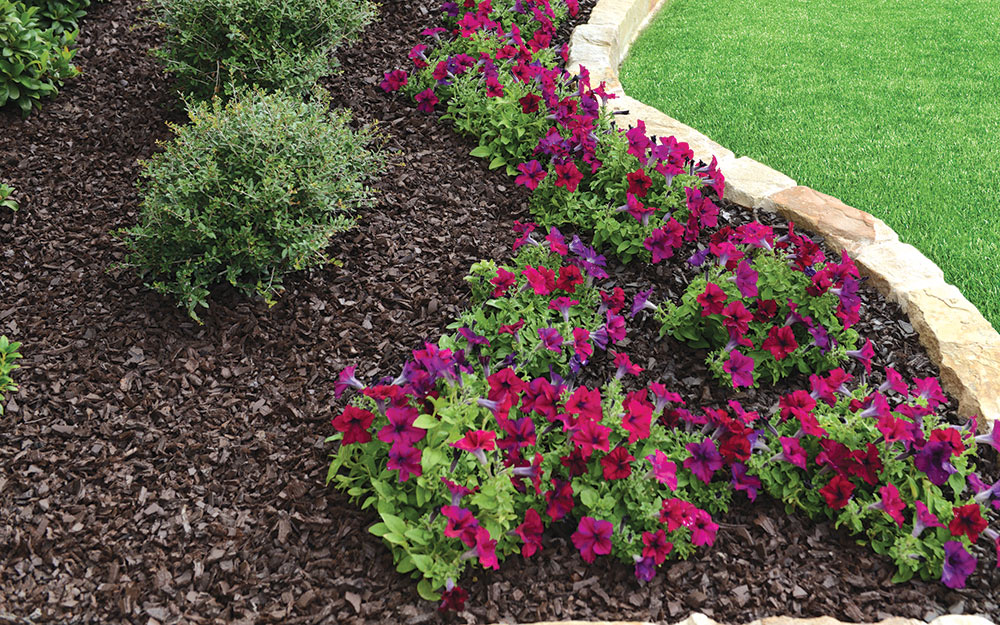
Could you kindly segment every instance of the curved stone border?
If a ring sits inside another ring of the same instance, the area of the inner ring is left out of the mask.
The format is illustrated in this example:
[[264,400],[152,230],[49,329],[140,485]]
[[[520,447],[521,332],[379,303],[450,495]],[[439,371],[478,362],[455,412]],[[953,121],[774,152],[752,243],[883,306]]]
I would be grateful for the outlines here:
[[598,0],[588,23],[576,27],[571,35],[568,70],[578,74],[581,64],[590,72],[592,85],[605,80],[609,92],[617,96],[608,103],[610,108],[621,113],[618,123],[632,125],[643,119],[648,135],[673,136],[688,143],[697,157],[707,162],[715,155],[725,178],[725,198],[743,206],[777,212],[797,225],[822,235],[834,251],[846,250],[880,292],[903,309],[937,367],[945,390],[958,399],[960,415],[981,415],[979,426],[984,432],[992,421],[1000,420],[1000,335],[971,303],[952,285],[945,283],[941,269],[910,245],[900,242],[898,235],[880,219],[847,205],[836,198],[796,184],[791,178],[747,157],[736,158],[734,153],[692,128],[626,95],[618,78],[618,68],[638,34],[667,0]]
[[[980,616],[955,615],[943,615],[928,623],[919,620],[897,617],[884,620],[872,625],[996,625],[992,622]],[[771,617],[752,621],[745,625],[849,625],[830,617],[823,617],[803,619],[786,617]],[[616,621],[612,622],[604,621],[595,622],[573,621],[563,621],[561,622],[540,622],[531,625],[655,625],[647,622],[627,621]],[[674,625],[720,625],[715,621],[701,613],[694,613],[686,619]]]

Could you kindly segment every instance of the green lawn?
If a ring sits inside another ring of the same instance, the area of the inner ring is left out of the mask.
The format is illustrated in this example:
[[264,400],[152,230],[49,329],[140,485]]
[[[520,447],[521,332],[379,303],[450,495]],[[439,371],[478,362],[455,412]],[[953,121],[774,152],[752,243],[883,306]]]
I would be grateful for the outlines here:
[[699,130],[739,155],[749,156],[791,176],[798,181],[881,218],[943,269],[947,281],[954,284],[1000,330],[1000,0],[839,0],[835,3],[806,0],[669,0],[648,30],[637,40],[621,69],[621,80],[628,94]]

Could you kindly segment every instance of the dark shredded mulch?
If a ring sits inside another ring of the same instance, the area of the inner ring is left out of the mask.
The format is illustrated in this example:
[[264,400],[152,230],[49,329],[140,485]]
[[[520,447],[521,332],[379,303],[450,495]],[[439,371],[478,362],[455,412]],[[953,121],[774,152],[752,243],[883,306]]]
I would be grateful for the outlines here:
[[[421,29],[436,24],[436,2],[384,1],[381,22],[369,28],[360,44],[342,52],[343,74],[326,81],[338,103],[353,108],[359,122],[378,122],[399,157],[378,185],[383,198],[355,230],[335,240],[330,251],[345,264],[296,276],[273,309],[220,287],[200,327],[175,305],[145,288],[133,272],[111,268],[123,251],[109,233],[137,221],[136,159],[148,157],[169,134],[164,122],[185,119],[168,82],[145,52],[157,41],[150,27],[133,28],[138,16],[135,0],[95,4],[83,24],[78,61],[84,73],[28,120],[0,111],[0,171],[18,190],[22,211],[0,214],[0,332],[24,343],[19,392],[8,403],[0,436],[0,623],[98,622],[105,623],[419,623],[439,620],[435,606],[418,598],[413,579],[395,573],[388,550],[366,531],[373,518],[324,485],[335,376],[345,365],[358,364],[364,379],[396,373],[411,349],[439,336],[467,300],[462,278],[476,259],[508,257],[513,219],[527,217],[525,191],[467,154],[474,144],[377,88],[383,70],[402,66]],[[894,615],[928,618],[951,611],[1000,616],[993,556],[979,551],[983,563],[967,589],[953,592],[935,581],[890,585],[891,565],[827,523],[809,523],[763,497],[755,504],[743,502],[722,518],[718,542],[688,562],[670,564],[647,586],[636,581],[630,568],[605,559],[587,567],[557,527],[541,555],[528,562],[512,556],[498,572],[477,572],[461,582],[472,590],[467,612],[449,618],[457,622],[605,619],[679,620],[697,610],[729,623],[782,614],[868,620]],[[731,396],[707,379],[698,355],[670,342],[631,341],[629,354],[697,405],[737,396],[749,408],[767,409],[776,392]],[[879,340],[878,365],[893,364],[907,376],[935,374],[899,311],[868,292],[862,332]],[[658,280],[656,298],[675,297],[682,287],[668,267],[614,272],[616,282],[631,290]],[[631,329],[650,337],[655,328],[647,319]]]

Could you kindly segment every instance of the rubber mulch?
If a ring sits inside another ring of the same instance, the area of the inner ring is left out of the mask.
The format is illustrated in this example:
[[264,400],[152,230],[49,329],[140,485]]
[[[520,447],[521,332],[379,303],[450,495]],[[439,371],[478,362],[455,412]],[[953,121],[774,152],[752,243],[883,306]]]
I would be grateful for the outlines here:
[[[365,380],[396,373],[410,350],[438,337],[468,299],[462,278],[475,260],[509,257],[513,219],[528,219],[526,191],[468,154],[474,144],[377,87],[383,71],[403,66],[420,30],[437,24],[436,2],[386,0],[361,41],[340,52],[343,72],[324,81],[338,104],[354,109],[358,123],[378,123],[395,155],[391,169],[375,183],[382,198],[356,229],[334,240],[329,251],[344,264],[294,276],[274,308],[219,287],[202,325],[194,324],[176,305],[145,288],[133,271],[113,268],[124,251],[109,233],[137,222],[137,159],[148,158],[170,134],[164,122],[185,120],[173,88],[146,51],[157,43],[155,28],[135,25],[141,14],[136,0],[96,3],[82,24],[78,60],[83,73],[26,121],[10,111],[0,111],[0,177],[17,188],[21,211],[0,213],[0,332],[24,343],[19,392],[9,400],[0,433],[0,623],[396,623],[622,619],[674,622],[697,610],[724,622],[740,623],[767,615],[832,616],[854,622],[896,615],[928,619],[950,611],[1000,616],[994,556],[979,550],[980,569],[963,591],[951,591],[938,582],[889,584],[893,566],[827,523],[809,523],[765,498],[739,503],[723,518],[717,544],[688,561],[669,563],[649,585],[636,581],[631,568],[603,558],[586,566],[557,526],[536,558],[511,557],[498,572],[479,572],[461,581],[472,593],[465,612],[444,617],[417,596],[415,581],[395,572],[388,550],[366,530],[375,520],[325,484],[335,375],[352,363]],[[733,396],[707,378],[700,355],[668,341],[654,343],[651,320],[630,329],[629,355],[696,405],[737,397],[749,408],[767,409],[786,387]],[[910,377],[936,374],[900,311],[866,290],[862,334],[878,338],[877,366],[893,365]],[[655,283],[657,299],[677,297],[684,281],[680,263],[640,269],[613,267],[613,282],[630,291]],[[732,221],[748,218],[741,209],[725,207]],[[996,455],[989,449],[985,461],[995,478]]]

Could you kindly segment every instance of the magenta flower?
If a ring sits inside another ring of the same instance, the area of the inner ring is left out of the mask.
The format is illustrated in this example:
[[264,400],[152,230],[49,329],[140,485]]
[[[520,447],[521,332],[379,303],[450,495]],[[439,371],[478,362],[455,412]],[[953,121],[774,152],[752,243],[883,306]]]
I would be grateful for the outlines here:
[[573,300],[564,296],[556,298],[549,303],[548,309],[553,310],[557,310],[563,316],[564,322],[569,322],[569,311],[572,306],[580,303],[579,300]]
[[407,72],[400,70],[394,70],[394,71],[384,73],[384,78],[380,85],[381,88],[386,92],[395,92],[407,84],[408,78]]
[[632,473],[631,463],[636,459],[623,447],[619,446],[601,459],[603,474],[604,479],[609,481],[628,477]]
[[377,435],[378,439],[393,446],[398,444],[409,447],[423,439],[426,434],[426,430],[413,426],[414,422],[418,416],[418,410],[409,406],[390,406],[386,412],[389,424],[381,429]]
[[942,582],[948,587],[954,589],[964,588],[967,578],[975,569],[977,564],[977,558],[968,553],[962,543],[955,541],[949,541],[944,544],[945,556],[942,573]]
[[743,297],[758,297],[757,283],[759,275],[746,260],[742,260],[737,266],[736,270],[735,281],[738,289]]
[[835,475],[831,481],[825,486],[820,491],[830,508],[834,510],[838,510],[845,507],[853,494],[854,486],[849,480],[840,475]]
[[692,218],[697,218],[702,227],[717,227],[718,208],[711,200],[704,196],[699,190],[685,187],[686,201],[688,207]]
[[646,134],[645,124],[643,120],[638,120],[636,127],[629,130],[625,133],[628,143],[628,148],[627,153],[632,155],[639,159],[640,163],[646,163],[646,154],[652,144]]
[[677,489],[676,464],[668,459],[670,458],[661,450],[657,449],[654,453],[644,457],[652,464],[652,476],[659,482],[667,485],[672,492]]
[[647,290],[637,292],[633,299],[633,302],[630,313],[630,319],[635,317],[641,310],[651,310],[655,311],[658,308],[653,304],[649,302],[649,298],[653,291],[652,287]]
[[755,476],[748,474],[746,465],[740,462],[734,462],[731,467],[732,475],[731,484],[736,491],[746,491],[749,501],[755,501],[758,491],[762,486],[760,479]]
[[723,463],[714,441],[707,437],[700,443],[689,443],[684,447],[692,455],[683,461],[683,466],[689,470],[706,484],[710,482],[715,471],[721,468]]
[[639,169],[627,175],[627,180],[628,186],[627,193],[632,194],[638,197],[645,197],[652,186],[652,180],[641,167]]
[[611,551],[611,539],[613,528],[611,521],[597,520],[592,517],[583,517],[580,521],[576,532],[571,535],[572,542],[578,549],[586,562],[593,563],[597,555],[608,555]]
[[902,528],[904,522],[904,518],[902,512],[906,508],[906,504],[901,498],[897,488],[892,484],[888,484],[879,489],[881,500],[868,506],[871,509],[883,511],[897,523],[898,527]]
[[906,383],[903,381],[902,376],[891,367],[885,367],[886,381],[879,387],[878,391],[882,393],[890,389],[895,391],[905,397],[909,397],[909,389]]
[[631,216],[641,223],[644,227],[648,225],[651,215],[655,213],[657,209],[655,207],[643,204],[635,195],[627,192],[627,204],[620,210],[624,210]]
[[573,328],[573,335],[574,343],[573,345],[575,354],[582,364],[585,364],[589,358],[593,353],[593,347],[590,343],[590,332],[582,328]]
[[515,178],[515,184],[522,185],[533,191],[535,190],[548,174],[548,173],[537,160],[532,160],[525,163],[521,163],[516,168],[522,173]]
[[467,546],[472,548],[476,543],[476,534],[479,524],[470,510],[453,505],[441,507],[441,513],[447,520],[445,532],[445,537],[458,538]]
[[611,428],[601,425],[595,421],[588,419],[580,418],[574,429],[571,439],[580,450],[584,458],[589,458],[595,449],[601,451],[608,452],[610,447],[609,439]]
[[495,449],[496,445],[496,432],[492,431],[478,430],[473,430],[466,433],[464,437],[455,442],[450,444],[450,446],[473,453],[482,465],[487,463],[486,457],[484,452]]
[[575,287],[584,283],[584,279],[578,267],[574,265],[563,265],[559,271],[559,276],[556,282],[556,288],[571,294],[575,293]]
[[527,114],[536,113],[539,111],[539,103],[541,102],[541,98],[537,95],[533,94],[527,94],[518,100],[523,113]]
[[546,514],[554,521],[558,521],[567,515],[571,511],[574,506],[573,492],[571,483],[553,478],[551,482],[553,486],[553,490],[545,492],[545,497],[547,504]]
[[418,111],[426,113],[432,113],[439,101],[432,88],[429,88],[415,95],[415,99],[418,104]]
[[772,460],[783,460],[800,468],[806,471],[807,454],[797,438],[781,436],[780,441],[782,449],[781,453],[772,458]]
[[495,570],[499,569],[498,559],[495,550],[498,541],[492,539],[489,532],[486,528],[480,526],[476,530],[476,536],[475,549],[481,565],[485,568]]
[[770,352],[775,359],[780,361],[795,351],[798,347],[792,328],[789,326],[773,326],[769,328],[768,336],[762,344],[762,348]]
[[747,310],[742,301],[735,300],[725,305],[722,313],[723,317],[723,325],[731,336],[743,336],[749,331],[749,324],[753,319],[753,315]]
[[723,367],[724,371],[731,374],[734,388],[745,387],[750,387],[754,384],[753,374],[755,361],[751,358],[743,355],[737,350],[732,351],[729,359]]
[[652,253],[652,263],[656,264],[662,260],[670,259],[674,254],[675,250],[679,248],[683,242],[683,227],[672,217],[665,222],[661,228],[654,229],[649,237],[644,240],[644,247]]
[[366,387],[355,376],[356,366],[352,365],[347,367],[339,374],[337,383],[334,384],[335,398],[339,399],[345,390],[350,387],[358,390],[362,390]]
[[517,280],[516,274],[512,273],[501,267],[502,268],[498,268],[497,275],[488,282],[496,287],[492,293],[492,297],[496,298],[504,296],[509,288],[515,284]]
[[451,481],[442,476],[440,481],[445,484],[451,495],[451,505],[456,507],[463,497],[473,493],[474,491],[464,486]]
[[622,427],[629,432],[628,444],[634,444],[639,440],[649,438],[653,411],[653,407],[646,398],[646,390],[641,390],[636,392],[628,394],[623,404],[625,411],[622,421]]
[[672,549],[673,544],[666,539],[666,534],[661,528],[653,532],[643,532],[642,537],[643,546],[642,556],[653,560],[656,565],[662,564]]
[[556,179],[555,186],[561,186],[565,188],[570,192],[575,192],[583,176],[578,170],[574,161],[570,160],[565,163],[557,163],[555,167]]
[[544,527],[539,512],[533,508],[526,509],[524,522],[515,528],[515,532],[524,542],[521,551],[522,556],[526,558],[531,556],[542,549],[542,538]]
[[696,300],[702,307],[701,317],[703,317],[715,314],[722,314],[727,296],[721,288],[713,283],[709,282],[703,292],[697,296]]
[[643,371],[643,368],[632,363],[627,354],[623,353],[617,353],[612,351],[611,353],[614,358],[613,362],[617,369],[616,370],[615,379],[619,380],[627,374],[632,375],[637,375]]
[[495,77],[491,76],[486,79],[486,92],[488,97],[501,97],[503,94],[503,85]]
[[688,501],[676,498],[668,499],[664,499],[661,505],[661,509],[659,518],[660,522],[666,524],[668,531],[673,531],[681,527],[689,526],[693,521],[693,516],[697,508]]
[[692,515],[690,524],[692,544],[696,546],[713,545],[716,537],[719,526],[713,522],[708,512],[697,508]]
[[336,430],[343,433],[341,445],[348,445],[356,443],[366,443],[372,440],[369,430],[375,417],[372,412],[352,406],[347,406],[341,414],[332,419],[331,423]]
[[415,447],[409,447],[397,444],[391,447],[389,453],[389,459],[386,466],[391,470],[398,470],[399,482],[405,482],[412,476],[418,477],[422,475],[421,462],[421,453],[419,449]]
[[555,287],[555,271],[539,265],[536,269],[529,264],[522,272],[535,294],[540,295],[549,295]]
[[866,339],[864,346],[859,350],[850,350],[846,351],[846,355],[858,359],[864,367],[867,373],[871,373],[871,362],[874,356],[874,350],[870,339]]
[[916,500],[914,504],[916,511],[914,522],[914,528],[912,534],[913,537],[919,537],[925,528],[930,528],[945,527],[938,519],[927,507],[923,502]]
[[563,338],[557,329],[552,327],[538,329],[538,333],[540,338],[545,349],[556,352],[561,352],[561,347],[563,342]]
[[914,379],[916,396],[927,400],[929,409],[933,410],[939,405],[947,402],[947,398],[942,391],[937,378],[932,377]]
[[[545,239],[550,245],[550,249],[552,252],[561,256],[566,256],[569,250],[564,237],[560,231],[555,226],[551,227],[549,232]],[[571,267],[571,265],[567,265],[567,266],[560,268],[560,281],[561,281],[563,270],[567,267]],[[559,284],[557,280],[557,288],[562,288]]]

